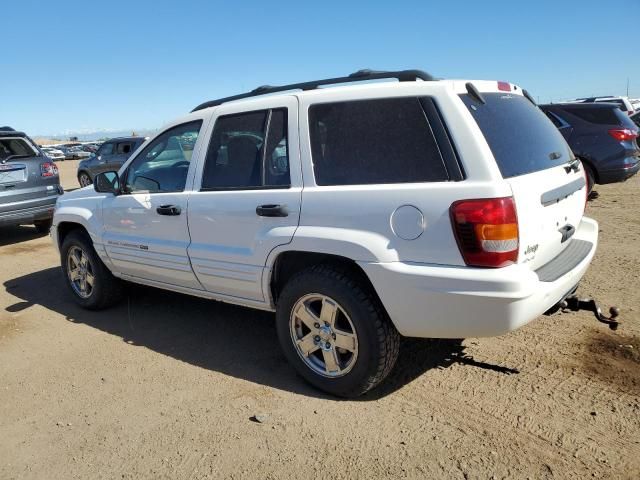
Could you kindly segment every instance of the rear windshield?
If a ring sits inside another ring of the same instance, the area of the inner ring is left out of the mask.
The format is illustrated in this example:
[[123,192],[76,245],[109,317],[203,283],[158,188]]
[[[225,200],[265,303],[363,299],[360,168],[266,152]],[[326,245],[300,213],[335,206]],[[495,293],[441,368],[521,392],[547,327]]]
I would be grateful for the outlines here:
[[12,158],[18,158],[31,157],[36,155],[33,149],[21,138],[0,138],[0,161]]
[[624,126],[626,128],[635,128],[633,122],[630,120],[628,115],[623,112],[618,108],[605,108],[597,107],[591,108],[564,106],[560,108],[568,113],[577,117],[587,122],[595,124]]
[[487,103],[483,105],[468,94],[459,95],[477,123],[492,151],[503,178],[508,178],[532,173],[567,163],[573,156],[563,137],[543,112],[523,96],[504,93],[482,93]]

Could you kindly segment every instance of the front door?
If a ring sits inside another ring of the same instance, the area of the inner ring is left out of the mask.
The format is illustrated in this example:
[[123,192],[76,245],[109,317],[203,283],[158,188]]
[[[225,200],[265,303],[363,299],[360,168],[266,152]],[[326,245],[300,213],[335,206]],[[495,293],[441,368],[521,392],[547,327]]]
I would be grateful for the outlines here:
[[298,225],[302,184],[297,133],[298,125],[297,98],[289,97],[275,103],[268,99],[253,103],[251,112],[232,104],[220,106],[210,128],[210,138],[205,163],[197,170],[194,190],[189,201],[188,219],[192,242],[188,249],[193,268],[199,280],[206,290],[224,296],[247,299],[260,302],[265,301],[261,281],[268,254],[277,246],[290,242]]
[[189,143],[193,137],[199,134],[203,121],[198,120],[173,127],[158,136],[130,162],[121,179],[123,193],[103,200],[104,235],[103,242],[117,272],[166,284],[202,289],[191,268],[186,249],[190,241],[187,220],[188,193],[185,188],[192,157],[197,155],[200,142]]

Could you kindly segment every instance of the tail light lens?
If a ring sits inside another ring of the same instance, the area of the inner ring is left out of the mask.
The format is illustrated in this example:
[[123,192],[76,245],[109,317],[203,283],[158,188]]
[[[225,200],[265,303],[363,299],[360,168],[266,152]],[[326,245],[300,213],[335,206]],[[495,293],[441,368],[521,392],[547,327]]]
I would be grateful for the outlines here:
[[637,131],[630,129],[610,129],[607,133],[614,138],[619,141],[627,141],[635,139],[638,135]]
[[40,165],[41,171],[41,176],[44,177],[49,177],[58,176],[59,170],[58,172],[58,168],[56,164],[52,162],[45,162]]
[[511,85],[509,82],[499,81],[497,83],[498,90],[510,92],[511,90]]
[[457,242],[465,263],[470,266],[483,267],[503,267],[517,262],[519,245],[518,221],[514,201],[512,197],[487,199],[465,200],[454,202],[450,209],[451,219]]

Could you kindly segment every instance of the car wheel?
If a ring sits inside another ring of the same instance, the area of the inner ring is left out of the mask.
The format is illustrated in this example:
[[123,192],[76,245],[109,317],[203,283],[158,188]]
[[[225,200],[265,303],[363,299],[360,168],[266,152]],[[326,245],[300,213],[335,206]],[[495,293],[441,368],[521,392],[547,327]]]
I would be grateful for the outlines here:
[[586,175],[587,189],[587,195],[590,195],[593,190],[593,189],[595,182],[595,175],[592,168],[587,164],[583,162],[583,166],[585,170]]
[[85,308],[95,310],[105,308],[114,304],[120,299],[122,290],[120,279],[115,278],[102,262],[96,253],[89,237],[84,231],[76,230],[71,232],[65,237],[61,249],[61,261],[66,283],[77,303]]
[[81,172],[78,176],[78,180],[82,188],[92,184],[92,181],[89,175],[85,172]]
[[276,317],[279,340],[287,358],[301,376],[317,388],[334,395],[345,397],[357,397],[378,385],[389,373],[397,360],[400,336],[383,309],[374,293],[362,282],[355,279],[342,269],[326,265],[317,265],[296,275],[285,286],[278,301]]
[[34,222],[34,225],[38,233],[43,233],[41,234],[49,233],[52,224],[52,220],[50,219],[46,220]]

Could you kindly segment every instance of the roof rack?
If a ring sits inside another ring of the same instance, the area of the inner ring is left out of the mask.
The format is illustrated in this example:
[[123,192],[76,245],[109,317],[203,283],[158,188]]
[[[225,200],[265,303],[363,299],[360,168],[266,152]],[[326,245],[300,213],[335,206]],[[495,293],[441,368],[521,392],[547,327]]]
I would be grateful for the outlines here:
[[390,79],[394,78],[401,82],[408,81],[414,81],[419,79],[425,81],[433,81],[434,79],[431,75],[423,71],[419,70],[385,71],[377,71],[366,69],[362,69],[347,76],[279,86],[263,85],[247,93],[227,97],[202,103],[192,110],[193,112],[207,108],[220,105],[227,102],[273,93],[295,90],[302,90],[304,91],[316,89],[321,86],[347,83],[381,79]]

